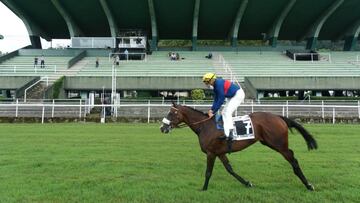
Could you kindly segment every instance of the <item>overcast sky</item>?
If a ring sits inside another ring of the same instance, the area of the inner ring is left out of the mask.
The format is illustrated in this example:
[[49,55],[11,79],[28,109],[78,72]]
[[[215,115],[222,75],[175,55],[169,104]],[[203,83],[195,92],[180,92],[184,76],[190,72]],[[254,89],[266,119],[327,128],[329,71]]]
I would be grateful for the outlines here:
[[[10,52],[25,46],[30,45],[30,42],[27,30],[24,24],[20,18],[19,18],[0,1],[0,34],[4,36],[4,40],[0,40],[0,51],[4,53],[6,52]],[[53,47],[67,45],[69,42],[69,40],[53,40]],[[45,40],[42,40],[42,46],[45,50],[45,48],[49,48],[51,44]]]

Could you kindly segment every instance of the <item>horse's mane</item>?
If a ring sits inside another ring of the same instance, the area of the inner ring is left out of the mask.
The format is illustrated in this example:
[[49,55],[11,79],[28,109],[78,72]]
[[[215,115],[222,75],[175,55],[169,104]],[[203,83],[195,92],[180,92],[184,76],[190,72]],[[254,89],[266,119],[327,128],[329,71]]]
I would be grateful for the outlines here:
[[202,111],[195,109],[189,106],[182,106],[184,107],[194,111],[202,114],[202,115],[207,116],[207,114]]

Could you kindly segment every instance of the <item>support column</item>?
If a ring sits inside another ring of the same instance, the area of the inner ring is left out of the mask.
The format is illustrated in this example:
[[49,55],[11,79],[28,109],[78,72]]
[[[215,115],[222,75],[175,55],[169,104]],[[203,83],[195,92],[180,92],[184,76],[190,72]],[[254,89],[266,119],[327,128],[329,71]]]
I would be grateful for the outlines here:
[[192,50],[195,51],[197,47],[197,43],[198,29],[199,10],[200,8],[200,0],[195,0],[194,11],[193,18],[193,22],[192,39]]
[[1,0],[4,5],[6,6],[22,20],[28,32],[33,48],[41,48],[41,45],[40,36],[49,41],[51,40],[51,39],[43,29],[39,27],[37,23],[36,23],[24,12],[18,7],[14,1],[6,0]]
[[311,37],[307,39],[306,49],[310,50],[314,50],[316,48],[317,42],[317,37]]
[[112,37],[116,37],[118,33],[118,28],[114,17],[110,9],[106,0],[99,0],[102,7],[106,15],[108,21],[110,32]]
[[286,17],[295,4],[296,2],[296,0],[292,0],[288,2],[288,3],[282,11],[278,18],[277,19],[273,24],[273,25],[270,29],[267,34],[268,40],[269,38],[269,43],[272,47],[276,47],[277,45],[277,38],[278,38],[281,27]]
[[348,36],[345,38],[345,42],[343,50],[346,51],[354,51],[356,47],[358,40],[357,42],[357,37],[352,36]]
[[248,0],[243,0],[238,9],[236,17],[234,20],[233,25],[230,32],[231,41],[231,45],[234,47],[237,47],[238,34],[241,21],[244,14],[247,6],[248,4]]
[[156,15],[153,0],[148,0],[149,11],[151,22],[152,40],[150,46],[151,50],[157,50],[158,36],[157,24],[156,19]]
[[32,45],[32,48],[37,49],[42,49],[41,41],[39,36],[35,36],[29,35],[30,41]]
[[51,0],[51,1],[55,7],[58,11],[65,21],[67,25],[70,36],[70,37],[74,37],[83,36],[83,32],[81,31],[79,27],[72,18],[71,16],[62,5],[59,0]]
[[316,48],[316,42],[323,25],[326,21],[336,10],[336,9],[340,7],[340,5],[345,1],[343,0],[336,0],[330,7],[325,10],[315,22],[308,30],[304,36],[299,40],[302,40],[307,39],[307,42],[306,49],[310,49],[312,50]]
[[345,39],[345,42],[343,50],[346,51],[351,51],[355,50],[357,44],[360,31],[360,19],[355,22],[343,33],[339,36],[338,40]]

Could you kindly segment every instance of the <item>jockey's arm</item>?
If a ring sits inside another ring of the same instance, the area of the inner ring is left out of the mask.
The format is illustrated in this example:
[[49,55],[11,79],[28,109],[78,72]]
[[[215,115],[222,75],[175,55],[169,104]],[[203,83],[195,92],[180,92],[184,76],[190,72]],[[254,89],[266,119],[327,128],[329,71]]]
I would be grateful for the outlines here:
[[221,106],[223,103],[225,99],[225,96],[223,92],[220,91],[215,94],[215,98],[211,109],[213,114],[215,114],[221,107]]

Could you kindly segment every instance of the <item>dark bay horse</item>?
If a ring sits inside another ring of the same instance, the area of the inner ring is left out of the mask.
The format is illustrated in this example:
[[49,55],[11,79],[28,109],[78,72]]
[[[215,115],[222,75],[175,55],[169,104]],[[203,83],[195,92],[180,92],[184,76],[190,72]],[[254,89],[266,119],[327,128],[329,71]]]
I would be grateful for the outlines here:
[[[228,173],[229,173],[247,187],[252,187],[252,184],[234,172],[226,155],[228,151],[226,141],[220,140],[217,138],[222,135],[223,131],[218,130],[214,119],[200,111],[187,106],[173,104],[167,116],[163,119],[163,123],[160,129],[162,133],[168,133],[173,128],[178,127],[179,123],[184,123],[192,129],[198,136],[201,149],[207,156],[207,166],[205,176],[205,182],[202,189],[207,190],[216,157],[220,159]],[[291,165],[295,174],[302,182],[308,190],[314,190],[314,187],[308,182],[301,169],[296,159],[292,150],[288,148],[288,130],[294,128],[302,135],[306,142],[309,150],[313,149],[317,149],[317,142],[307,130],[299,124],[291,119],[264,112],[256,112],[249,115],[252,121],[255,134],[255,138],[248,140],[234,141],[232,145],[232,152],[234,152],[242,150],[258,141],[276,151],[280,153]]]

